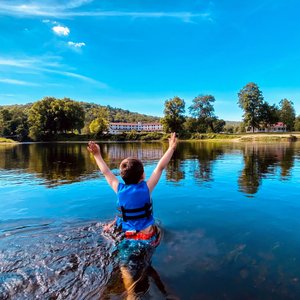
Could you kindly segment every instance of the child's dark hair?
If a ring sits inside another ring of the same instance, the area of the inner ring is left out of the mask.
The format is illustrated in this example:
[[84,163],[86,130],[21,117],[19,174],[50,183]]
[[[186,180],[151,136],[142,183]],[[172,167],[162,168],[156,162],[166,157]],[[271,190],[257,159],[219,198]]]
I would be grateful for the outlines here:
[[144,168],[142,162],[138,159],[129,157],[123,160],[120,165],[121,176],[125,183],[126,184],[137,184],[141,179],[144,172]]

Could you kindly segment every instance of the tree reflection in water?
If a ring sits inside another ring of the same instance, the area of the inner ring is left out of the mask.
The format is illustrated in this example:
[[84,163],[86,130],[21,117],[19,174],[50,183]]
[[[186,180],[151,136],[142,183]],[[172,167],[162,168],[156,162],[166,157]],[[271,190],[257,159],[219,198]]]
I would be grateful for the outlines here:
[[[166,170],[166,180],[178,183],[189,176],[198,184],[213,181],[213,167],[216,162],[222,160],[225,155],[238,152],[243,156],[244,166],[238,177],[239,190],[247,194],[256,194],[264,178],[269,174],[277,175],[278,170],[282,180],[288,178],[294,165],[295,154],[298,148],[293,143],[259,144],[196,142],[180,142],[176,151]],[[0,146],[0,169],[9,170],[17,170],[31,174],[43,180],[42,183],[49,187],[81,181],[90,178],[96,178],[99,174],[89,154],[86,150],[86,143],[42,143],[40,144],[21,144]],[[136,157],[141,159],[146,166],[158,161],[166,149],[167,144],[158,142],[150,143],[136,142],[138,143],[102,143],[101,147],[104,159],[117,175],[120,162],[126,157]]]
[[290,171],[294,164],[294,149],[293,144],[279,143],[275,145],[255,144],[246,144],[244,148],[243,147],[244,168],[241,173],[238,182],[240,190],[248,194],[255,194],[258,190],[263,178],[265,178],[267,174],[271,174],[275,175],[279,167],[280,169],[281,179],[284,179],[289,176]]

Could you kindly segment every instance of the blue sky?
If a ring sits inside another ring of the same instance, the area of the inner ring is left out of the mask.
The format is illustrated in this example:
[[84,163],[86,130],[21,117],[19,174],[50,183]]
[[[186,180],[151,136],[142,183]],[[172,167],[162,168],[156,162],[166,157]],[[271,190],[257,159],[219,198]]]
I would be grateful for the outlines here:
[[163,115],[164,101],[175,96],[185,99],[187,108],[194,97],[200,94],[212,94],[215,98],[215,114],[226,120],[241,120],[242,113],[237,104],[237,92],[249,82],[257,83],[269,104],[278,103],[284,97],[294,102],[296,113],[300,115],[300,19],[298,15],[300,4],[297,0],[254,0],[250,1],[230,0],[226,1],[208,0],[160,0],[129,0],[42,0],[21,1],[15,0],[0,0],[0,104],[9,104],[34,102],[45,96],[69,97],[75,100],[92,102],[159,116]]

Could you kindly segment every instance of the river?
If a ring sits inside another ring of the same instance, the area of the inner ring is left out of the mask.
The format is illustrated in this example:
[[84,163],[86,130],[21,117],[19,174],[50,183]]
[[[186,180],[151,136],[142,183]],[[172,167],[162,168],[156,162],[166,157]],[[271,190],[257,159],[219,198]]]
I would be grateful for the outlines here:
[[[174,156],[153,193],[154,215],[162,230],[162,240],[152,257],[152,262],[146,269],[138,285],[140,299],[299,299],[300,295],[300,200],[300,143],[254,143],[180,142]],[[122,299],[126,296],[119,265],[118,238],[103,232],[103,224],[114,218],[116,197],[105,181],[83,143],[35,143],[31,144],[0,145],[0,299]],[[156,143],[100,143],[104,159],[118,177],[118,165],[123,158],[130,156],[138,157],[144,162],[146,177],[149,177],[168,144]]]

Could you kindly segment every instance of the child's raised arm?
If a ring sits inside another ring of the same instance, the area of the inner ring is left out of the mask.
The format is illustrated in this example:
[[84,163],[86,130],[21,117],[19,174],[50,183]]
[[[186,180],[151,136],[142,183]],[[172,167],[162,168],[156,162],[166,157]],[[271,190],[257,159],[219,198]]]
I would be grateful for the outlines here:
[[119,181],[117,178],[111,171],[107,165],[104,161],[101,155],[100,148],[95,142],[91,141],[90,141],[87,148],[89,152],[93,154],[97,164],[100,170],[105,177],[107,181],[114,191],[117,192]]
[[158,182],[160,178],[163,171],[169,162],[176,148],[177,144],[177,142],[176,133],[172,133],[170,138],[169,139],[169,147],[168,149],[158,163],[152,174],[147,182],[147,185],[149,189],[150,193],[151,193]]

